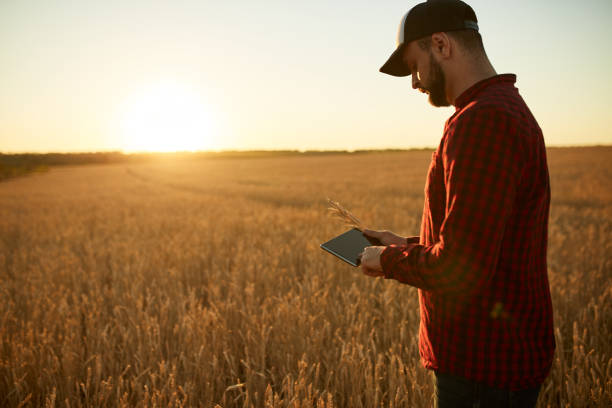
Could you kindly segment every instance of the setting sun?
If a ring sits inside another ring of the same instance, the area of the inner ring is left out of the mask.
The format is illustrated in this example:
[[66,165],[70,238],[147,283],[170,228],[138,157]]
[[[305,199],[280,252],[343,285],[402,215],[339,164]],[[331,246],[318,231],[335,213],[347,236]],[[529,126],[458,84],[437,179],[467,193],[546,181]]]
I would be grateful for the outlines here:
[[120,126],[123,138],[124,150],[130,152],[142,151],[151,152],[190,151],[214,149],[214,141],[212,137],[212,125],[209,111],[198,93],[183,85],[172,83],[162,83],[149,86],[129,97],[122,106]]

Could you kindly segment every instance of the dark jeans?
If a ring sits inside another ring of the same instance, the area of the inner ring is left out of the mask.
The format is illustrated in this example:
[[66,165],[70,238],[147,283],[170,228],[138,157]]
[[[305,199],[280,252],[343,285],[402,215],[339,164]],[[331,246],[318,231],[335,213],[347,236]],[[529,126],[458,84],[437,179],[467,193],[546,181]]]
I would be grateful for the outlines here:
[[528,408],[535,407],[537,400],[540,388],[539,386],[533,389],[515,391],[511,391],[503,389],[492,388],[483,384],[474,382],[464,378],[436,372],[434,377],[435,393],[435,408],[486,408],[490,407],[499,408]]

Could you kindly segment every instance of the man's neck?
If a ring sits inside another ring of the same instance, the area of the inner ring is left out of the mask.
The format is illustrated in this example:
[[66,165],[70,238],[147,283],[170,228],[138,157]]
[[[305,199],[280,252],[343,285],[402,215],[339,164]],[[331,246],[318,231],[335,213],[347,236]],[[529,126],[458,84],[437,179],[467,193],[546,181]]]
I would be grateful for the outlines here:
[[454,105],[456,98],[472,86],[477,83],[483,80],[497,75],[495,70],[487,58],[479,64],[475,64],[464,69],[457,70],[455,73],[451,73],[447,79],[447,85],[446,94],[449,102]]

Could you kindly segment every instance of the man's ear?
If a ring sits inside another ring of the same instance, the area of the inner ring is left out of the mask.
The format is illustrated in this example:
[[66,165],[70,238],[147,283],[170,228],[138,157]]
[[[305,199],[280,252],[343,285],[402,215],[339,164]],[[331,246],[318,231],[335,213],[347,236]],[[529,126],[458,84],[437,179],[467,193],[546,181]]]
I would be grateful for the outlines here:
[[447,60],[451,55],[451,43],[450,39],[447,34],[442,32],[432,34],[431,39],[431,47],[432,51],[440,57]]

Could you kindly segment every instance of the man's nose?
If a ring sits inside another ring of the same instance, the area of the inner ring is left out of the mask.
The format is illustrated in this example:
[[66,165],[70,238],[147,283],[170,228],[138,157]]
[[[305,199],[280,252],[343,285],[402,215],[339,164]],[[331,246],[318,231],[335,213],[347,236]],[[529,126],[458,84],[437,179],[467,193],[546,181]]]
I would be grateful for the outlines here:
[[418,89],[419,87],[419,83],[418,76],[417,74],[413,74],[412,77],[412,88],[414,89]]

